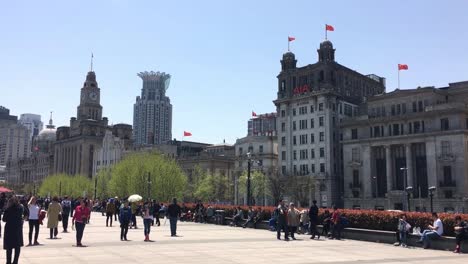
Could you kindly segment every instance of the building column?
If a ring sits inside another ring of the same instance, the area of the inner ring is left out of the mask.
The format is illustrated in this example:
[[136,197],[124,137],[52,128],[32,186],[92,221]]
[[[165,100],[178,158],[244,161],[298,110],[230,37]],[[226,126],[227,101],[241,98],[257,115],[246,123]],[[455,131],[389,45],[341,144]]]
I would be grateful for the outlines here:
[[413,182],[413,168],[412,159],[411,144],[406,144],[405,147],[406,165],[406,171],[407,185],[405,186],[412,186],[414,189]]
[[391,147],[390,145],[386,146],[385,145],[385,149],[386,167],[387,187],[387,192],[390,192],[393,188],[393,183],[392,166]]
[[437,186],[437,161],[436,144],[434,140],[430,140],[426,141],[426,155],[427,169],[428,187],[435,186]]
[[365,146],[362,150],[362,158],[360,162],[362,163],[362,175],[360,178],[361,185],[363,186],[363,197],[366,198],[371,198],[372,196],[372,188],[374,180],[373,181],[372,174],[372,161],[373,161],[371,152],[372,148],[369,146]]

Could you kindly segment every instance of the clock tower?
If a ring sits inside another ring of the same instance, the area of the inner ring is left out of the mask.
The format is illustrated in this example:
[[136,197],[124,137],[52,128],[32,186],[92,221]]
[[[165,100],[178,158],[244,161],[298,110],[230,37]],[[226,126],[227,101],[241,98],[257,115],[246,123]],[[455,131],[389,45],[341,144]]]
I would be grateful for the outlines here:
[[84,120],[88,119],[95,120],[102,120],[102,107],[100,104],[100,90],[96,80],[96,76],[94,71],[90,71],[87,75],[86,80],[82,88],[81,89],[80,104],[77,109],[77,120]]

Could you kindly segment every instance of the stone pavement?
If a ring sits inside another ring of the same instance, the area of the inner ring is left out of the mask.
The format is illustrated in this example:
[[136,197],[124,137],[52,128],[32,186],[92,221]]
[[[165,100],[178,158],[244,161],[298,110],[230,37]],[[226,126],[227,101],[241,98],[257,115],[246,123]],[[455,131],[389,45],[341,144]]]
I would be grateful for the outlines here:
[[[164,225],[164,219],[160,227],[152,227],[151,237],[155,242],[143,242],[144,237],[141,219],[137,230],[129,229],[128,238],[133,241],[125,242],[120,241],[120,229],[116,223],[113,227],[105,227],[105,218],[94,212],[91,219],[91,224],[86,226],[83,243],[90,247],[84,248],[77,248],[72,246],[75,242],[75,233],[59,234],[60,239],[54,240],[48,240],[49,230],[42,225],[39,240],[44,245],[31,247],[22,247],[20,263],[24,264],[41,263],[64,263],[68,264],[77,263],[110,263],[114,264],[125,263],[162,263],[166,264],[179,263],[187,264],[194,263],[250,263],[261,264],[265,263],[298,264],[321,263],[343,264],[404,263],[468,263],[468,255],[458,255],[447,251],[425,250],[417,248],[406,249],[390,245],[350,240],[310,240],[308,236],[298,235],[296,241],[277,241],[275,233],[264,230],[245,229],[205,224],[179,222],[178,229],[179,237],[170,237],[169,222]],[[23,241],[27,242],[27,224],[25,224]],[[5,250],[0,255],[0,263],[5,263]]]

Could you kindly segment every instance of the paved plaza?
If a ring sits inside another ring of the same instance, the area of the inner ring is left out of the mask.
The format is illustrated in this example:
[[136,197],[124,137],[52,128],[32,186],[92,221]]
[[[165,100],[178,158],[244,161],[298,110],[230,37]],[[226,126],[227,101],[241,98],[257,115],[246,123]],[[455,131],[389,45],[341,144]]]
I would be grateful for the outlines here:
[[[331,263],[335,264],[356,263],[362,264],[367,263],[468,263],[468,255],[459,255],[446,251],[415,249],[406,249],[390,245],[350,240],[339,241],[322,239],[310,241],[309,236],[297,236],[298,240],[289,242],[276,240],[275,233],[264,230],[245,229],[206,224],[179,222],[178,231],[179,237],[171,238],[169,230],[169,221],[164,226],[164,220],[161,221],[161,227],[152,227],[151,238],[155,242],[143,242],[144,238],[141,219],[137,230],[129,229],[129,242],[121,242],[118,224],[113,227],[105,227],[105,217],[93,212],[91,224],[86,226],[83,243],[90,247],[84,248],[77,248],[72,246],[75,242],[75,233],[59,234],[60,239],[54,240],[48,240],[49,230],[42,225],[39,240],[43,245],[31,247],[23,247],[20,260],[21,264],[46,263],[101,263],[163,263],[167,264],[178,263],[188,264],[193,263],[253,263],[258,264],[267,263],[296,264],[319,263]],[[0,263],[5,263],[5,252],[1,253]],[[24,229],[24,241],[27,242],[27,223]]]

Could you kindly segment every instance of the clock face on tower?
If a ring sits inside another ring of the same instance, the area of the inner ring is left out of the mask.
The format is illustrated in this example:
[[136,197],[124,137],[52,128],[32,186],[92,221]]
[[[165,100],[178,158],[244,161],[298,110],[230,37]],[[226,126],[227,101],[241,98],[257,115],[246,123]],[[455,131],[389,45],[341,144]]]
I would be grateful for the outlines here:
[[96,101],[98,98],[98,96],[96,92],[91,92],[89,93],[89,97],[92,101]]

